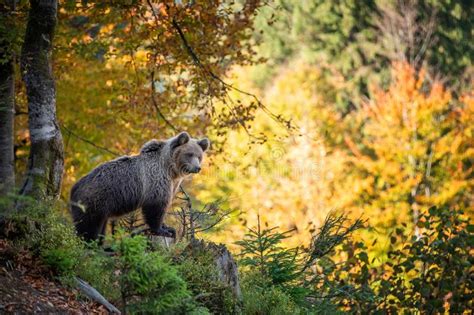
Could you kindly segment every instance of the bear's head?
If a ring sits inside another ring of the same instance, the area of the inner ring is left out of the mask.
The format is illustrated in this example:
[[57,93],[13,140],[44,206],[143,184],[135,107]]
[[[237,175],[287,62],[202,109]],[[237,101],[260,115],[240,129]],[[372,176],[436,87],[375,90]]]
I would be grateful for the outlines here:
[[171,155],[176,172],[180,176],[196,173],[200,172],[204,152],[209,148],[210,142],[207,138],[199,139],[193,139],[187,132],[183,132],[169,140]]

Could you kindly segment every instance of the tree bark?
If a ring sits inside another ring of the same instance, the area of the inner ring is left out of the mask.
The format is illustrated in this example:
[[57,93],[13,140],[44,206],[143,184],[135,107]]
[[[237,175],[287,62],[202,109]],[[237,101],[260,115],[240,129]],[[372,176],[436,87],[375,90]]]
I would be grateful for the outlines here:
[[51,59],[52,45],[57,19],[57,0],[31,0],[27,26],[21,57],[21,64],[22,76],[25,83],[28,102],[28,120],[31,144],[26,178],[20,193],[38,199],[49,199],[59,197],[64,166],[63,145],[62,138],[56,115],[56,96],[55,83],[52,72]]
[[14,149],[13,136],[14,129],[13,125],[14,121],[14,68],[12,59],[0,64],[0,196],[4,196],[13,190],[15,182],[14,163]]
[[[15,184],[14,161],[14,98],[15,94],[14,83],[14,58],[10,48],[10,43],[5,39],[0,40],[0,51],[3,51],[0,55],[0,83],[0,197],[5,196],[14,189]],[[11,12],[1,12],[0,14],[8,14]]]

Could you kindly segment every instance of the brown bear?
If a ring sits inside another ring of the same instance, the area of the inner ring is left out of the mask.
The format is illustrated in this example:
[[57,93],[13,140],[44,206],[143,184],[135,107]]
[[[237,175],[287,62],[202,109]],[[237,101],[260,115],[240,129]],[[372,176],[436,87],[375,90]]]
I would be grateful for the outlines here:
[[183,132],[167,140],[152,140],[144,144],[137,156],[124,156],[100,165],[83,177],[72,187],[70,201],[72,217],[78,234],[86,240],[95,240],[104,235],[108,219],[122,216],[141,207],[145,221],[153,233],[164,236],[175,237],[175,231],[163,225],[164,216],[172,201],[184,177],[200,171],[203,154],[209,147],[211,142],[206,138],[199,140],[191,138],[188,133]]

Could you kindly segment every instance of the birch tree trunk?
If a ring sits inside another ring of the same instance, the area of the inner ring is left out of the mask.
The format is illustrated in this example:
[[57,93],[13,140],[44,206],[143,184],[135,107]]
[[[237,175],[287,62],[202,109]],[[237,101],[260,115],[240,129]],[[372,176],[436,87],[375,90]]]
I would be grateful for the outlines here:
[[[0,198],[13,190],[15,182],[14,163],[14,94],[14,71],[13,56],[0,56],[0,59],[5,60],[0,63]],[[2,42],[2,50],[8,54],[7,43]]]
[[21,194],[35,197],[37,199],[47,199],[59,197],[64,165],[63,146],[62,138],[56,115],[56,92],[51,63],[52,45],[57,18],[57,0],[30,0],[30,8],[24,43],[22,48],[21,61],[22,76],[25,83],[28,102],[28,120],[31,144],[27,173],[25,181],[21,190]]

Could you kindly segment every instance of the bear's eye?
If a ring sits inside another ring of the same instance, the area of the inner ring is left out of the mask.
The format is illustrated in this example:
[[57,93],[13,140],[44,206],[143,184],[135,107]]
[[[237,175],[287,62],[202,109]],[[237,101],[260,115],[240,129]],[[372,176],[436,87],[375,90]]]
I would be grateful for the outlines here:
[[187,152],[186,157],[191,159],[192,157],[193,159],[193,153],[188,153]]

